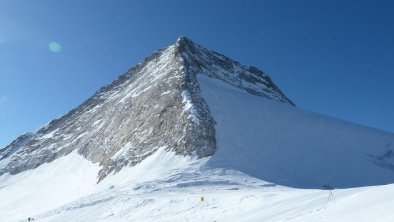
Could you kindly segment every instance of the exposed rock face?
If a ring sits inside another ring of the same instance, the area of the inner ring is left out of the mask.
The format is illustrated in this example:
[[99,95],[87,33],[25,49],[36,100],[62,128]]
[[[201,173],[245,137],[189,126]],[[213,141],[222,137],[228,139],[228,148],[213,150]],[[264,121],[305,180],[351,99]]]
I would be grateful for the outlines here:
[[195,76],[200,74],[219,79],[250,93],[293,105],[291,101],[274,85],[268,76],[256,68],[242,65],[222,55],[204,48],[184,37],[180,37],[175,44],[158,51],[108,85],[102,88],[94,95],[80,106],[61,117],[52,121],[46,126],[32,134],[25,134],[0,151],[0,175],[7,173],[15,174],[25,170],[34,168],[46,162],[50,162],[75,150],[81,155],[93,162],[98,162],[102,167],[99,177],[100,180],[110,173],[119,171],[124,166],[137,164],[161,147],[174,151],[180,155],[187,155],[196,154],[199,158],[213,155],[216,148],[214,121],[204,100],[200,95],[200,89]]
[[0,161],[9,157],[17,151],[22,147],[23,147],[30,141],[33,134],[29,133],[27,133],[20,136],[16,139],[10,144],[3,149],[0,150]]
[[185,66],[194,74],[202,74],[217,79],[221,80],[233,86],[244,90],[251,94],[265,97],[274,100],[294,105],[280,90],[272,81],[269,76],[255,67],[243,65],[225,56],[213,51],[204,48],[194,43],[190,40],[184,37],[180,37],[177,42],[183,47],[179,47],[179,51],[181,52],[184,59]]

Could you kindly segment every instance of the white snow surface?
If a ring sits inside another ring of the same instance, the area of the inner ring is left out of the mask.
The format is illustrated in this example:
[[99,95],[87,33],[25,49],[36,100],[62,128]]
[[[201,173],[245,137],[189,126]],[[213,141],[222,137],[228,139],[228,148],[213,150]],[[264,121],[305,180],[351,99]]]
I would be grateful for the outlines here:
[[22,172],[16,175],[3,174],[0,178],[0,221],[16,221],[26,219],[31,215],[44,212],[53,208],[61,206],[69,202],[79,199],[81,196],[90,194],[95,186],[97,180],[96,177],[100,167],[86,160],[75,152],[70,154],[51,163],[46,163],[35,169]]
[[[384,162],[389,156],[384,154],[394,142],[392,134],[364,127],[316,114],[281,103],[250,95],[220,81],[201,76],[197,76],[203,95],[217,124],[216,128],[218,148],[214,156],[201,159],[179,156],[167,151],[165,147],[159,147],[156,152],[135,166],[123,168],[119,173],[108,176],[97,185],[99,166],[86,160],[75,152],[54,161],[15,175],[0,175],[0,221],[27,221],[28,216],[39,222],[138,221],[260,221],[323,222],[327,221],[346,222],[350,221],[367,222],[373,221],[388,222],[394,221],[393,204],[394,184],[373,186],[388,183],[393,176],[393,171],[387,167],[391,163],[377,164],[371,157],[378,157]],[[339,188],[334,190],[310,189],[305,188],[321,188],[325,183]],[[120,151],[116,158],[124,154]]]
[[185,105],[185,109],[184,107],[186,113],[188,114],[188,118],[195,122],[198,122],[198,113],[194,106],[192,102],[190,93],[189,92],[185,90],[186,91],[183,91],[181,95],[182,97],[182,103],[186,104]]
[[216,127],[217,151],[207,164],[211,167],[236,169],[255,177],[278,184],[292,187],[321,189],[325,184],[337,188],[346,188],[394,183],[394,173],[393,154],[394,134],[366,127],[315,113],[295,107],[243,92],[221,81],[200,75],[198,79],[204,97],[217,124]]
[[33,170],[14,176],[0,178],[1,189],[0,221],[27,221],[28,216],[39,222],[66,222],[107,221],[111,222],[136,221],[289,221],[295,222],[320,221],[351,221],[368,222],[373,221],[390,222],[394,220],[393,206],[394,200],[391,196],[394,192],[394,185],[332,190],[332,196],[329,190],[297,189],[274,185],[233,170],[205,168],[208,158],[200,160],[178,156],[161,148],[154,154],[135,167],[123,169],[120,173],[108,177],[99,184],[95,184],[98,167],[74,153]]

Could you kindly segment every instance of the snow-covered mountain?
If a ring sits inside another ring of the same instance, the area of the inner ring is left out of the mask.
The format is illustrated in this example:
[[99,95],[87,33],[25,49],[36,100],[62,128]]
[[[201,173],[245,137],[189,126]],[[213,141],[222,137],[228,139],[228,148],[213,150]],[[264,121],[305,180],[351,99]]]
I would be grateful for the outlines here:
[[243,65],[215,52],[203,48],[181,36],[175,44],[165,49],[158,51],[108,85],[99,90],[96,94],[75,109],[32,134],[27,134],[20,137],[0,152],[0,158],[1,162],[0,175],[8,172],[14,174],[37,167],[46,162],[50,162],[68,154],[75,150],[81,155],[93,162],[101,165],[100,179],[104,178],[108,173],[119,170],[126,165],[135,165],[153,153],[161,146],[182,155],[189,155],[194,152],[200,157],[210,156],[216,151],[214,122],[207,106],[200,94],[200,89],[196,80],[196,76],[201,73],[214,78],[222,80],[232,85],[256,95],[287,103],[292,103],[272,82],[267,75],[253,67]]
[[[394,183],[394,134],[317,114],[297,107],[271,80],[266,74],[254,67],[243,65],[216,52],[206,49],[182,36],[175,44],[156,52],[99,91],[80,106],[35,132],[22,135],[0,151],[0,197],[6,197],[0,203],[0,221],[17,221],[32,217],[39,221],[164,221],[226,221],[230,220],[261,221],[279,221],[283,220],[312,221],[322,217],[337,218],[336,211],[324,211],[331,208],[332,199],[326,199],[327,190],[306,190],[293,188],[357,188],[339,190],[343,202],[338,201],[339,209],[351,207],[346,200],[363,191],[376,189],[359,187]],[[388,220],[394,220],[394,216],[387,207],[393,201],[384,199],[383,193],[393,191],[393,184],[366,195],[360,195],[360,208],[368,208],[367,200],[372,197],[381,202],[379,214]],[[356,215],[361,220],[370,218],[360,213]],[[296,209],[298,201],[306,205]],[[349,215],[343,214],[343,221],[348,221]],[[281,212],[289,212],[282,217],[277,214]],[[207,196],[205,201],[201,201],[201,196]],[[267,207],[267,212],[257,213]]]

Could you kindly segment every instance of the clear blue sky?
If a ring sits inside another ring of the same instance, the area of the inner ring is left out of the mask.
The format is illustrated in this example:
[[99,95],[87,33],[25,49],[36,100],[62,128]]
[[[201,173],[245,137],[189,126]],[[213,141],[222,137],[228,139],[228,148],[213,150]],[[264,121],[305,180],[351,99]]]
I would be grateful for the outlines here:
[[[274,81],[299,107],[369,126],[394,132],[394,1],[298,0],[247,1],[183,0],[98,1],[94,0],[40,0],[30,1],[0,0],[0,147],[4,146],[22,133],[35,130],[50,120],[64,114],[88,98],[98,89],[111,81],[155,50],[173,43],[179,35],[184,35],[208,48],[213,49],[241,62],[259,67],[271,76]],[[56,42],[61,45],[52,44],[49,49],[50,42]]]

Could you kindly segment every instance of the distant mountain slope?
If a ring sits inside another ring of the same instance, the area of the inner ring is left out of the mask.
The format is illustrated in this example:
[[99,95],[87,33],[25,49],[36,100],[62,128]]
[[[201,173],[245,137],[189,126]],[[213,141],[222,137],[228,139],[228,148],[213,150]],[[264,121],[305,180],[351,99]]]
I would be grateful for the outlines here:
[[236,169],[263,180],[291,187],[310,188],[323,188],[324,184],[337,188],[355,187],[394,183],[394,134],[366,127],[321,115],[288,105],[245,93],[225,83],[200,75],[198,79],[204,97],[216,122],[217,152],[209,161],[208,166],[216,168]]

